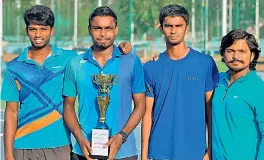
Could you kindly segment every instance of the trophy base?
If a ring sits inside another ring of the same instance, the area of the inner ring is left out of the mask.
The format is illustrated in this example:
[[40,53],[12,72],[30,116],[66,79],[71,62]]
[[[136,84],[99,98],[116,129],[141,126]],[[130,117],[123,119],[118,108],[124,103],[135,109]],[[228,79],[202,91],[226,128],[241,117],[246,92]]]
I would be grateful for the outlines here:
[[91,145],[93,152],[90,156],[94,158],[92,159],[107,159],[109,154],[109,147],[105,148],[104,149],[104,145],[108,142],[109,138],[109,130],[107,129],[92,129],[92,141]]

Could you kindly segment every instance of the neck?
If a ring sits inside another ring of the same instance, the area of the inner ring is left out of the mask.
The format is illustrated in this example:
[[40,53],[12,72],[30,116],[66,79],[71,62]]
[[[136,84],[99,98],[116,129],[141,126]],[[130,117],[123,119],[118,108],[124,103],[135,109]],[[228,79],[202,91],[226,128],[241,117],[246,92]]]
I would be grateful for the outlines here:
[[93,52],[92,50],[93,55],[96,59],[101,58],[107,58],[107,59],[111,57],[112,55],[112,54],[114,47],[113,45],[105,49],[103,49],[99,48],[94,45],[93,46]]
[[248,68],[246,69],[245,69],[239,72],[236,72],[229,70],[230,76],[230,85],[232,83],[241,77],[247,75],[248,72],[250,72],[250,69]]
[[33,59],[37,57],[39,58],[41,57],[45,59],[52,51],[51,47],[49,46],[51,45],[46,45],[45,47],[41,48],[37,48],[32,46],[32,48],[30,49],[28,53],[28,57],[32,58]]
[[178,45],[172,45],[167,42],[166,41],[167,51],[166,49],[167,54],[170,58],[174,60],[178,60],[183,58],[188,54],[189,50],[189,49],[185,44],[184,42],[179,43]]

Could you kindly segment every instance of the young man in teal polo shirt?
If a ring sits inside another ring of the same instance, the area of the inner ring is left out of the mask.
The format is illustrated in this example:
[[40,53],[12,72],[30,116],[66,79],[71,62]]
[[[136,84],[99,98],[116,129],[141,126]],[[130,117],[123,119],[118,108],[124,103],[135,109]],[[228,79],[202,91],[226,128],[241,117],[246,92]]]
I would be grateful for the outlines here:
[[63,111],[63,100],[62,91],[65,66],[71,58],[78,55],[73,51],[69,51],[50,45],[50,39],[55,30],[54,25],[54,15],[51,9],[42,5],[37,5],[25,11],[24,18],[26,26],[26,32],[30,40],[32,45],[24,50],[19,56],[10,62],[7,66],[4,77],[1,95],[1,99],[6,102],[4,137],[5,157],[6,160],[20,160],[25,159],[36,160],[34,159],[56,160],[61,159],[66,160],[70,159],[70,135],[68,130],[63,121],[62,115]]
[[[84,53],[83,54],[72,59],[66,69],[65,74],[63,94],[66,96],[64,103],[64,118],[68,127],[73,134],[77,142],[73,146],[72,160],[82,160],[89,159],[89,154],[92,153],[91,144],[91,133],[92,129],[96,128],[99,118],[98,108],[96,99],[98,95],[98,91],[97,87],[93,82],[91,78],[92,75],[102,73],[115,75],[119,78],[116,84],[114,84],[110,92],[110,97],[111,99],[106,114],[106,123],[110,130],[110,139],[106,146],[110,146],[109,159],[136,160],[137,156],[135,137],[132,131],[140,121],[145,111],[145,93],[144,77],[142,65],[138,57],[134,54],[122,56],[117,48],[113,43],[118,31],[117,20],[116,14],[108,7],[97,7],[92,13],[89,18],[89,32],[93,40],[93,46]],[[78,120],[73,106],[78,95]],[[134,108],[132,112],[132,98],[134,102]]]
[[255,70],[256,63],[259,57],[260,53],[259,47],[253,35],[241,30],[233,30],[223,37],[221,43],[220,52],[224,62],[229,69],[227,72],[220,74],[220,81],[214,92],[212,103],[213,103],[213,141],[212,145],[213,155],[213,160],[264,160],[264,89],[264,83],[257,74]]

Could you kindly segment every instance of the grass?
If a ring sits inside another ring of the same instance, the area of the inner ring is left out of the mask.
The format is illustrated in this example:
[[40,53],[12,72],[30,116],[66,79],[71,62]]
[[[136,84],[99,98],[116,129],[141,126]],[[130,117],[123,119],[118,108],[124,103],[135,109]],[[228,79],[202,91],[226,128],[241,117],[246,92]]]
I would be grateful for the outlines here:
[[0,106],[0,110],[4,110],[5,109],[5,105],[7,105],[4,103],[6,102],[1,100]]
[[217,61],[216,62],[217,67],[219,71],[219,72],[223,72],[227,71],[228,68],[226,66],[221,60]]

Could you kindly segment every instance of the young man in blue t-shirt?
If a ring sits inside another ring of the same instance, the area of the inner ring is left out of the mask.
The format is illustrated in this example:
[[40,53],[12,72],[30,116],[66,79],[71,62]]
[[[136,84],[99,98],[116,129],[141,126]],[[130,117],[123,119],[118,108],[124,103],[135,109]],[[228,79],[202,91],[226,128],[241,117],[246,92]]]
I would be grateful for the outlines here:
[[[214,61],[211,57],[194,50],[185,45],[184,38],[189,29],[189,15],[184,7],[177,5],[168,5],[161,10],[159,18],[160,22],[160,30],[165,39],[167,50],[160,54],[158,60],[147,62],[144,66],[146,93],[146,112],[143,118],[142,125],[142,160],[152,159],[189,160],[208,160],[210,156],[211,132],[211,98],[218,79],[218,71]],[[206,116],[208,122],[209,144],[208,148],[206,148]]]
[[[64,103],[64,118],[67,125],[73,134],[77,142],[73,146],[72,160],[84,160],[89,159],[91,152],[92,154],[91,141],[91,135],[92,129],[96,128],[99,118],[97,99],[98,93],[98,89],[90,77],[95,74],[111,74],[119,77],[117,83],[113,85],[110,91],[110,98],[111,100],[106,111],[106,124],[108,125],[110,132],[110,139],[105,145],[105,147],[110,146],[109,157],[110,160],[116,159],[129,160],[137,160],[137,153],[134,133],[132,132],[142,118],[145,112],[145,91],[143,67],[138,57],[134,54],[130,54],[123,56],[114,44],[114,39],[118,32],[117,18],[116,14],[108,7],[104,6],[95,9],[89,17],[89,32],[93,41],[93,46],[84,53],[72,59],[66,69],[64,81],[64,86],[63,93],[66,97]],[[77,119],[74,106],[75,100],[78,95],[78,119]],[[134,108],[132,111],[132,98],[134,102]]]

